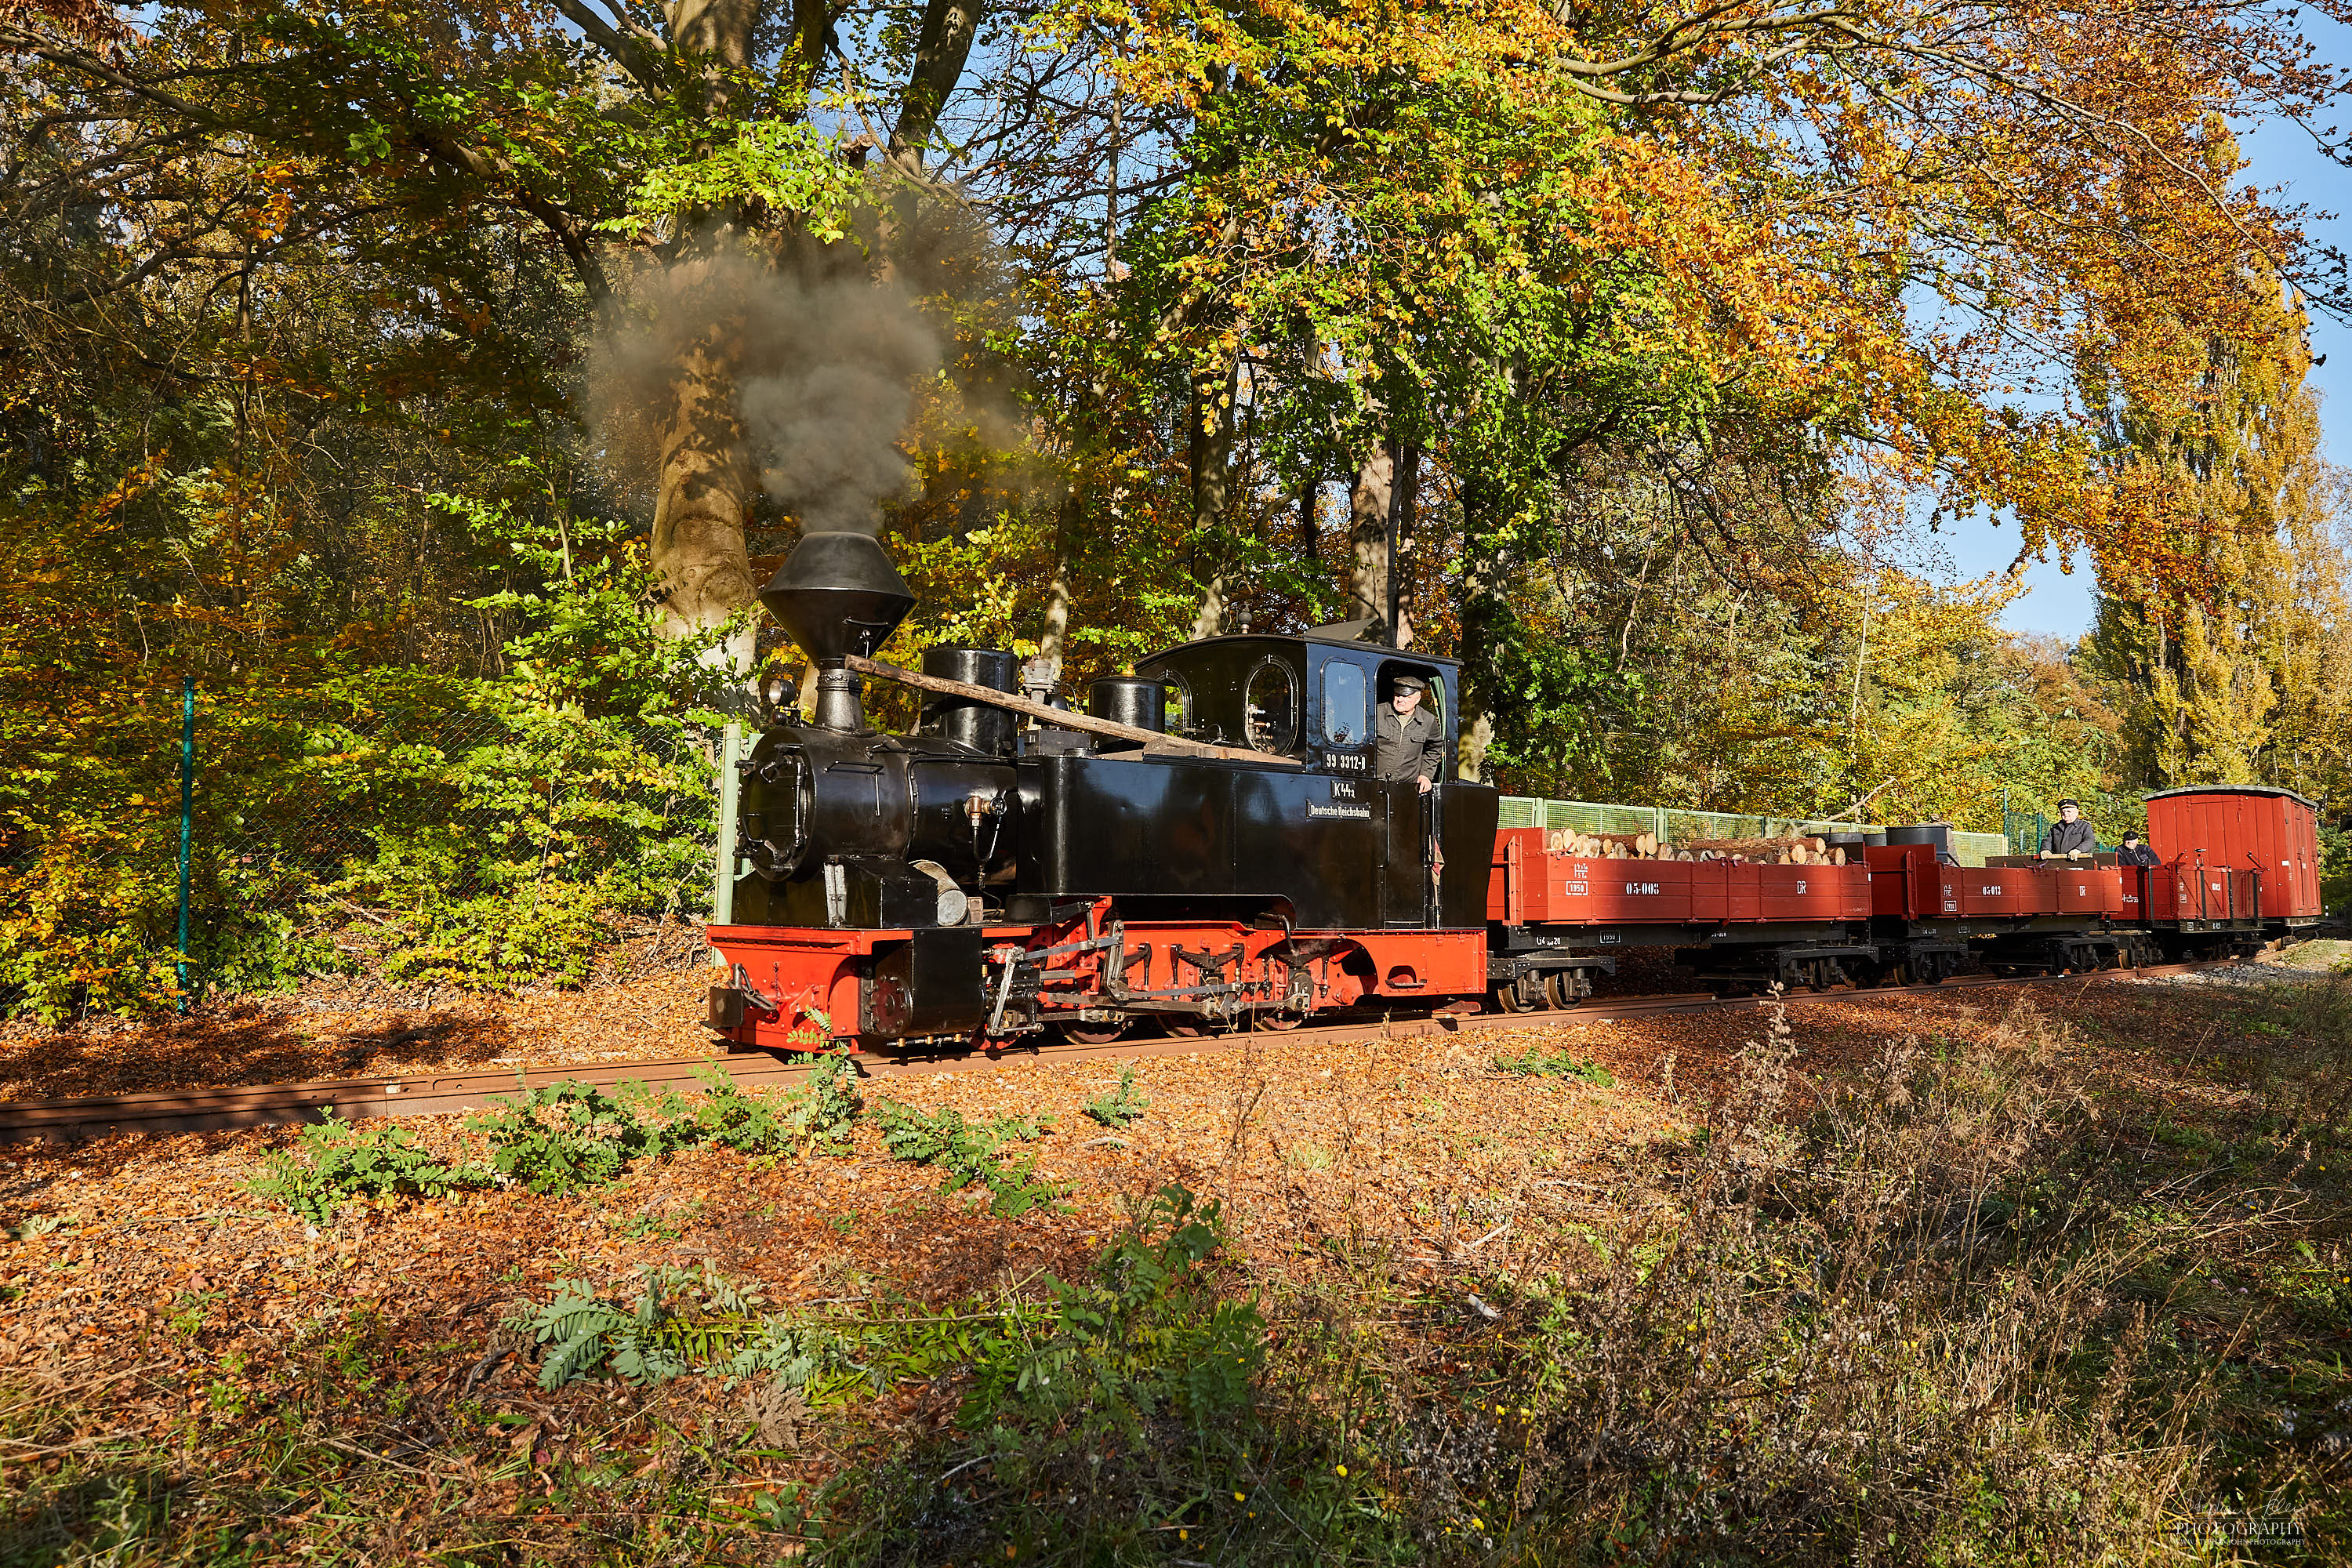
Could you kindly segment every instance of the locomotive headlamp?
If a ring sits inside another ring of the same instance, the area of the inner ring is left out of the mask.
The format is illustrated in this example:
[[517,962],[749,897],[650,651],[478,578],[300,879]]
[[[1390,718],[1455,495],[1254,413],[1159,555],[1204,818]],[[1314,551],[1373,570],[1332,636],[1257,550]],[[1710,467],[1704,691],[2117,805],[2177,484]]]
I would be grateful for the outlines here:
[[761,681],[759,692],[759,701],[763,718],[770,725],[779,721],[788,710],[796,706],[798,700],[798,686],[792,678],[780,671],[770,671]]

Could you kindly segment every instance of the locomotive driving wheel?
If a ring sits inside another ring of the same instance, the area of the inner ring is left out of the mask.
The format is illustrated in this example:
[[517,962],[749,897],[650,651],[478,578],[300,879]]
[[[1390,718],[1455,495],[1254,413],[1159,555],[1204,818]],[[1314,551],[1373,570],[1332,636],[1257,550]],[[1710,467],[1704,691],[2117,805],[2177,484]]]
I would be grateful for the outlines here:
[[1066,1020],[1055,1026],[1059,1033],[1066,1041],[1084,1047],[1097,1047],[1112,1043],[1125,1034],[1131,1026],[1132,1020],[1127,1019],[1108,1020]]
[[1286,1032],[1296,1029],[1307,1021],[1307,1013],[1303,1010],[1276,1007],[1254,1009],[1251,1016],[1252,1027],[1259,1031]]

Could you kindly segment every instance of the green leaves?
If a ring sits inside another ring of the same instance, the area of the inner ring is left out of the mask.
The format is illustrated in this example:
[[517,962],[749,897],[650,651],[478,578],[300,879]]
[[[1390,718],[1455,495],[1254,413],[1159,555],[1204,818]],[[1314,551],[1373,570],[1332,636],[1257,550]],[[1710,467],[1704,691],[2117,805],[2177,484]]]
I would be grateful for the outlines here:
[[854,1078],[845,1058],[828,1057],[815,1064],[805,1085],[782,1096],[746,1094],[723,1070],[709,1066],[697,1070],[706,1092],[698,1103],[672,1092],[652,1099],[637,1085],[625,1084],[616,1096],[578,1080],[568,1080],[496,1100],[498,1109],[469,1120],[467,1126],[489,1137],[496,1170],[537,1193],[552,1194],[611,1183],[638,1158],[659,1159],[679,1150],[716,1146],[759,1157],[846,1150],[848,1125],[859,1109]]
[[503,1328],[527,1335],[540,1349],[539,1384],[551,1390],[607,1373],[641,1387],[693,1373],[735,1380],[764,1375],[773,1388],[798,1390],[842,1359],[828,1335],[794,1325],[782,1315],[761,1312],[761,1292],[738,1287],[706,1265],[700,1271],[640,1267],[641,1286],[634,1300],[604,1298],[585,1279],[559,1281],[550,1302],[506,1320]]
[[876,1120],[892,1158],[941,1166],[946,1173],[941,1191],[952,1193],[970,1185],[983,1185],[992,1195],[991,1211],[1003,1217],[1016,1217],[1055,1202],[1066,1190],[1062,1184],[1035,1178],[1034,1152],[1008,1162],[1003,1155],[1006,1144],[1037,1139],[1051,1123],[1051,1119],[1001,1117],[982,1125],[972,1125],[951,1107],[927,1114],[895,1101],[884,1100],[877,1107]]
[[1532,1046],[1518,1053],[1496,1053],[1492,1063],[1498,1071],[1519,1077],[1542,1077],[1578,1079],[1604,1089],[1614,1084],[1613,1075],[1600,1064],[1577,1058],[1565,1052]]
[[1142,1091],[1136,1068],[1131,1064],[1122,1064],[1116,1087],[1110,1092],[1089,1099],[1085,1108],[1087,1115],[1101,1125],[1114,1129],[1126,1127],[1141,1117],[1151,1103]]
[[671,218],[689,222],[731,206],[752,203],[798,217],[810,235],[823,243],[835,243],[849,235],[850,207],[863,183],[860,175],[842,160],[839,137],[823,137],[801,121],[772,119],[741,124],[732,143],[699,158],[667,163],[650,171],[631,195],[628,213],[596,225],[604,232],[637,235],[656,219]]
[[489,1137],[496,1170],[538,1194],[558,1194],[612,1182],[635,1158],[662,1152],[667,1145],[661,1130],[643,1124],[626,1105],[589,1084],[570,1080],[497,1100],[498,1110],[467,1120],[467,1126]]
[[992,1425],[1139,1430],[1162,1409],[1174,1407],[1198,1426],[1243,1405],[1263,1362],[1265,1325],[1254,1301],[1221,1299],[1203,1268],[1225,1243],[1221,1205],[1198,1205],[1191,1192],[1171,1184],[1143,1206],[1100,1260],[1094,1283],[1052,1282],[1051,1319],[1045,1331],[1016,1320],[988,1339],[974,1367],[975,1385],[961,1418],[970,1430]]
[[246,1188],[257,1196],[280,1204],[296,1215],[315,1225],[331,1225],[345,1203],[358,1197],[383,1198],[395,1195],[440,1197],[451,1192],[487,1184],[488,1173],[477,1165],[447,1165],[416,1143],[411,1133],[395,1125],[375,1121],[361,1127],[338,1119],[331,1107],[320,1122],[303,1128],[296,1152],[275,1151],[266,1157],[262,1173],[248,1181]]

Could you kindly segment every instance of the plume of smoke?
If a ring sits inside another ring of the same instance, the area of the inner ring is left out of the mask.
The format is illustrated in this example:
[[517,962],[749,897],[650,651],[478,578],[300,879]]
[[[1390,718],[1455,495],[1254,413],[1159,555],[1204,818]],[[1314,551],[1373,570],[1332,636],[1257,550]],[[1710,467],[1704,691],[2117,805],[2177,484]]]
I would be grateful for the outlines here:
[[745,256],[723,254],[678,263],[639,281],[637,318],[600,336],[590,359],[592,403],[613,461],[642,472],[661,463],[665,428],[698,381],[712,398],[729,400],[732,431],[724,459],[739,465],[807,531],[874,531],[882,504],[907,496],[916,478],[915,467],[898,448],[919,383],[940,365],[940,342],[903,289],[857,274],[806,278],[777,272]]

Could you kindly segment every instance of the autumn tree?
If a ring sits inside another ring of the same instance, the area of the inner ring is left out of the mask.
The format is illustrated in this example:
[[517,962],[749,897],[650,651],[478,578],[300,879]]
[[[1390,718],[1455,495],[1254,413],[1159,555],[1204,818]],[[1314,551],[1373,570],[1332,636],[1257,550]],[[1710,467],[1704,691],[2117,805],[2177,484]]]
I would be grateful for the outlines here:
[[[2110,323],[2160,314],[2179,329],[2122,368],[2136,384],[2160,385],[2212,339],[2242,341],[2257,330],[2231,271],[2296,254],[2293,224],[2232,182],[2240,163],[2224,117],[2263,106],[2302,114],[2334,90],[2284,15],[2126,6],[2095,14],[1881,5],[1855,14],[1751,4],[1688,15],[1496,5],[1422,12],[1195,6],[1169,12],[1097,3],[1047,14],[1060,44],[1101,67],[1116,90],[1063,108],[1092,127],[1115,112],[1154,159],[1125,173],[1135,217],[1116,237],[1119,268],[1067,273],[1066,342],[1180,431],[1211,429],[1194,371],[1236,356],[1249,369],[1261,468],[1242,472],[1228,443],[1171,439],[1148,470],[1182,499],[1204,569],[1195,589],[1263,610],[1297,602],[1281,573],[1238,574],[1276,509],[1326,477],[1352,480],[1349,531],[1314,559],[1363,562],[1387,453],[1421,452],[1420,515],[1457,508],[1471,524],[1445,591],[1458,599],[1484,727],[1526,695],[1486,658],[1525,659],[1514,576],[1549,551],[1564,485],[1601,450],[1630,456],[1666,485],[1716,421],[1753,421],[1931,498],[1946,515],[2012,518],[2027,550],[2075,542],[2115,563],[2179,562],[2188,547],[2104,484],[2087,411],[2064,398],[2068,365],[2103,353]],[[1006,175],[1023,192],[1068,178],[1103,142],[1064,125],[1073,159]],[[1360,567],[1343,573],[1312,614],[1370,605]],[[1199,548],[1211,479],[1225,519],[1225,548]]]
[[2263,273],[2244,283],[2267,331],[2251,344],[2214,342],[2199,371],[2168,398],[2107,396],[2108,465],[2116,489],[2163,517],[2199,550],[2189,570],[2171,575],[2105,569],[2093,658],[2124,692],[2134,773],[2152,785],[2267,782],[2326,792],[2345,778],[2352,722],[2346,681],[2352,673],[2352,621],[2347,623],[2338,475],[2321,457],[2317,398],[2308,384],[2304,311]]

